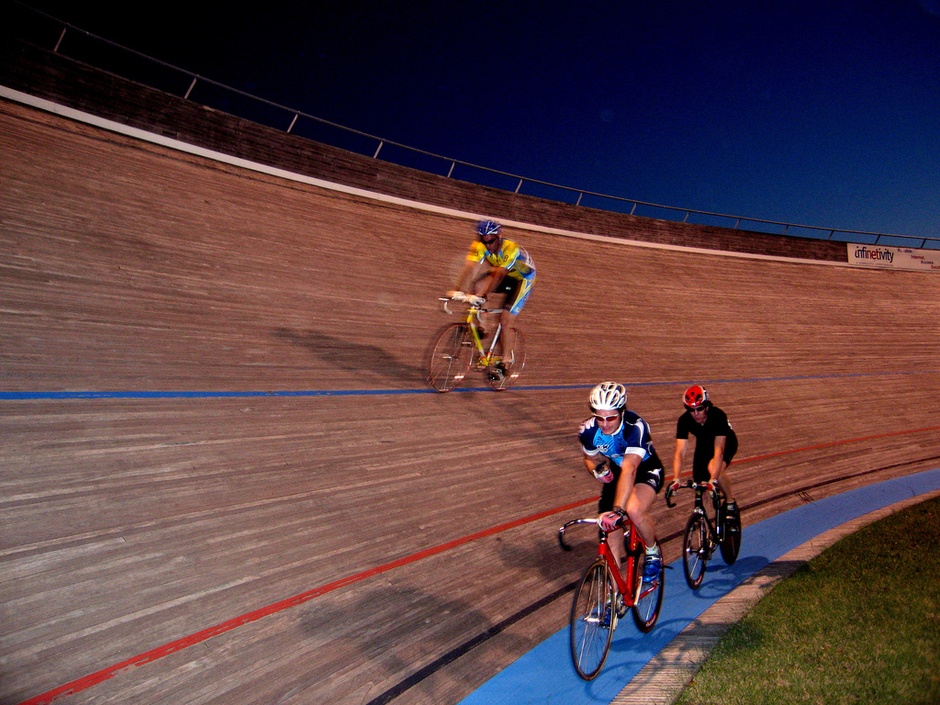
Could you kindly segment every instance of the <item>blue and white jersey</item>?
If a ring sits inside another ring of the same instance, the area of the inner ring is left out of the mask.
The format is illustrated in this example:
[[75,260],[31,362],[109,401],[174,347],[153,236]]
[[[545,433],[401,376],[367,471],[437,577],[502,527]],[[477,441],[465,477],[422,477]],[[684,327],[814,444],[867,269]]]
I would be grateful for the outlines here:
[[626,410],[623,414],[622,424],[612,435],[603,434],[593,415],[581,425],[579,432],[579,440],[585,454],[591,457],[602,454],[621,467],[625,455],[631,454],[640,456],[641,462],[657,455],[652,440],[650,427],[644,420],[632,411]]

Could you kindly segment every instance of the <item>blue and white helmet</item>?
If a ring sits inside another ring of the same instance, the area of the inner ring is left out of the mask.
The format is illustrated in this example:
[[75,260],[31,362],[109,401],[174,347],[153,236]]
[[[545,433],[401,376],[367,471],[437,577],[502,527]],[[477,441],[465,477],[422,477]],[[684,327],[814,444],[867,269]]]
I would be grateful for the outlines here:
[[499,236],[501,231],[501,225],[493,220],[484,220],[477,223],[476,230],[480,238],[483,239],[491,235]]
[[590,394],[590,406],[593,411],[602,410],[615,410],[619,411],[625,408],[627,400],[627,391],[624,385],[614,382],[607,381],[599,384],[594,387]]

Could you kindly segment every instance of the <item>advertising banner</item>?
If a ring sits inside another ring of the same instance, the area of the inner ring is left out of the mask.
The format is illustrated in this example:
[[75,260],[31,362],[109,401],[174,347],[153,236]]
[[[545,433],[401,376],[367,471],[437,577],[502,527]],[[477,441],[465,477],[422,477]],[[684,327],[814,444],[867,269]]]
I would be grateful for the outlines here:
[[903,248],[847,243],[848,263],[856,265],[870,267],[894,269],[909,269],[940,272],[940,250],[928,250],[912,248]]

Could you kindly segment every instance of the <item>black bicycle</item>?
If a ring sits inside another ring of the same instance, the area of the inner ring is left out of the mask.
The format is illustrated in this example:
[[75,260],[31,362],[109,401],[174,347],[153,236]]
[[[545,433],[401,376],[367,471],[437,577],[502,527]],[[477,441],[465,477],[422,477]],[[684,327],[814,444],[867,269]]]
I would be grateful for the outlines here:
[[[742,531],[739,511],[728,517],[723,510],[725,496],[715,482],[698,483],[688,481],[679,485],[678,489],[692,488],[695,492],[695,496],[693,509],[686,524],[683,541],[683,565],[686,581],[693,590],[697,589],[702,585],[707,563],[711,558],[716,548],[720,548],[720,552],[726,564],[731,565],[736,561],[740,548]],[[666,505],[671,508],[677,506],[673,500],[674,490],[670,485],[665,494]],[[711,500],[708,510],[703,497],[707,492]]]

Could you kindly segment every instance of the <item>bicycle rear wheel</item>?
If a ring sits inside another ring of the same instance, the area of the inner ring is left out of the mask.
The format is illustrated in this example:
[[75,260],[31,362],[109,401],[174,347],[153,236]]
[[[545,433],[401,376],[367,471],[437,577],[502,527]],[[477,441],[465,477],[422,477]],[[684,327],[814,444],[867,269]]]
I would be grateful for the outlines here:
[[739,553],[742,537],[740,516],[737,512],[733,517],[723,517],[724,525],[724,535],[720,545],[720,550],[723,558],[727,565],[732,565],[736,560]]
[[574,596],[570,616],[570,646],[572,659],[575,670],[582,679],[591,680],[598,675],[607,657],[616,623],[616,586],[604,560],[598,558],[586,571]]
[[705,517],[696,511],[688,519],[684,534],[683,545],[683,567],[686,581],[690,588],[694,590],[698,589],[702,584],[708,559],[708,530]]
[[513,349],[508,356],[504,354],[502,335],[497,341],[494,347],[494,355],[503,361],[506,373],[498,375],[488,374],[488,380],[492,388],[497,391],[504,391],[515,383],[525,367],[527,355],[526,341],[522,332],[517,328],[515,332],[515,340]]
[[658,579],[651,583],[643,583],[643,577],[645,558],[645,552],[641,551],[640,555],[636,560],[636,567],[634,579],[634,604],[632,608],[633,619],[638,629],[644,633],[651,631],[658,620],[664,596],[665,572],[665,567],[660,570]]
[[467,326],[461,323],[448,324],[439,334],[433,345],[430,355],[427,380],[428,384],[440,392],[447,392],[460,385],[472,365],[473,355],[473,342]]

